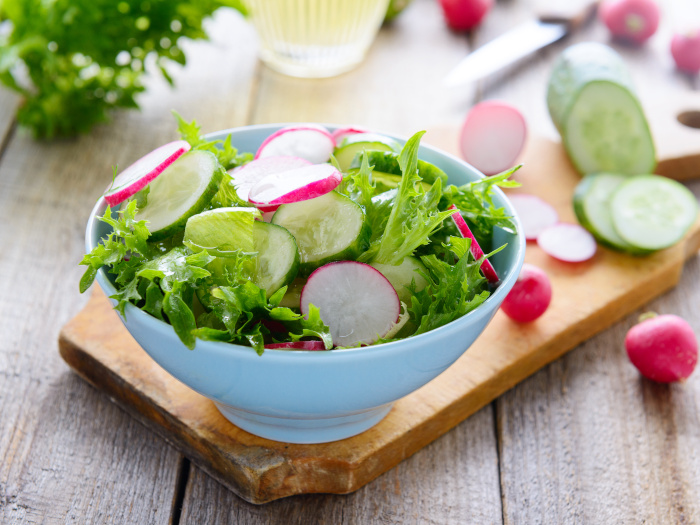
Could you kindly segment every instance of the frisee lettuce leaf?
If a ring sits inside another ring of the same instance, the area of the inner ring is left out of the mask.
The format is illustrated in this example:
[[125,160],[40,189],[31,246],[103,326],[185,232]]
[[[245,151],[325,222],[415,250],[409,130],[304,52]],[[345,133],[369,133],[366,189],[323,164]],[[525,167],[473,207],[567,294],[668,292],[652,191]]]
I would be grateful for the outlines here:
[[187,141],[193,150],[204,150],[213,153],[225,170],[229,170],[253,160],[253,153],[238,153],[237,149],[231,145],[231,135],[227,135],[226,139],[208,140],[201,134],[201,128],[194,120],[187,122],[177,111],[173,110],[172,112],[178,123],[178,132],[183,140]]
[[419,132],[412,136],[406,143],[398,159],[402,174],[395,199],[390,207],[390,212],[382,235],[359,260],[369,262],[397,265],[401,263],[405,257],[411,255],[420,246],[429,242],[429,237],[440,225],[444,219],[456,211],[437,211],[442,194],[442,182],[438,178],[427,192],[423,189],[417,167],[418,149],[423,132]]

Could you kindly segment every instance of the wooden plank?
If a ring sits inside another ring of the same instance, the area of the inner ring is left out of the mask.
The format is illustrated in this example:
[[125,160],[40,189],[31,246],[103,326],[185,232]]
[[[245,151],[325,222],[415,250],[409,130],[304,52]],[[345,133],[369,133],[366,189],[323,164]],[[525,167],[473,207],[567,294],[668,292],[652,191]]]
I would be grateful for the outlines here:
[[3,87],[0,90],[0,156],[2,151],[2,147],[8,142],[10,132],[13,128],[15,120],[15,114],[19,101],[19,97],[13,92]]
[[[76,292],[82,270],[77,266],[84,249],[84,224],[94,201],[110,180],[112,163],[126,165],[157,145],[175,137],[175,127],[168,111],[173,107],[197,117],[206,127],[219,128],[244,124],[256,65],[255,52],[245,45],[254,37],[248,25],[237,15],[223,13],[216,22],[214,45],[199,43],[188,46],[191,66],[173,72],[179,87],[174,91],[155,81],[141,101],[145,111],[118,113],[110,126],[100,126],[90,135],[69,141],[35,142],[24,133],[14,133],[0,162],[0,277],[4,289],[0,297],[0,464],[0,523],[76,521],[98,523],[169,523],[180,456],[67,371],[55,350],[59,328],[87,301]],[[207,89],[211,97],[200,96]]]
[[[700,523],[700,502],[697,497],[700,487],[700,438],[697,429],[700,424],[700,376],[697,372],[684,384],[665,386],[642,379],[625,354],[623,342],[627,329],[633,325],[640,310],[499,398],[497,415],[500,440],[501,475],[506,523]],[[698,331],[700,327],[700,315],[697,310],[697,283],[700,278],[700,260],[696,257],[687,267],[679,286],[667,295],[651,303],[645,310],[682,315]]]
[[493,412],[491,407],[486,407],[442,438],[356,492],[345,496],[329,495],[309,495],[275,501],[263,506],[248,504],[194,466],[184,500],[182,516],[182,523],[244,523],[252,525],[263,523],[306,524],[313,523],[354,524],[365,523],[381,524],[398,523],[442,524],[449,523],[481,523],[496,524],[502,521],[496,452],[493,437]]
[[[635,321],[637,312],[501,396],[496,402],[504,523],[698,523],[697,495],[700,486],[697,434],[700,384],[696,373],[686,384],[663,387],[641,379],[626,357],[622,343],[627,330]],[[613,44],[629,64],[652,127],[660,154],[668,159],[661,163],[657,172],[679,178],[698,178],[700,163],[693,153],[681,161],[676,158],[700,144],[700,131],[679,128],[673,107],[688,109],[700,107],[700,100],[683,77],[674,73],[667,50],[668,36],[661,33],[646,46],[638,49]],[[577,35],[538,54],[508,82],[486,83],[483,95],[489,98],[500,98],[515,104],[525,113],[531,131],[555,137],[556,133],[547,115],[544,95],[551,62],[567,44],[587,40],[607,42],[606,28],[594,23]],[[682,314],[698,331],[700,323],[696,310],[700,264],[696,256],[686,267],[678,287],[647,307],[661,312]],[[698,195],[700,184],[690,183]]]

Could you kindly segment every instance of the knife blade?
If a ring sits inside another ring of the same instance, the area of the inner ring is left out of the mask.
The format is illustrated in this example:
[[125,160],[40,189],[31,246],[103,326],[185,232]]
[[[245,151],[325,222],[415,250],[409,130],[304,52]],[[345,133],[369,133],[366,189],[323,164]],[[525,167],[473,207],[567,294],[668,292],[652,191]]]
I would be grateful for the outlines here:
[[578,2],[572,2],[563,9],[560,0],[558,5],[554,4],[554,10],[542,11],[538,19],[531,20],[498,37],[477,49],[460,61],[457,65],[442,81],[445,86],[451,87],[476,81],[489,75],[533,53],[538,50],[559,40],[582,24],[590,15],[597,2],[593,0],[582,0]]

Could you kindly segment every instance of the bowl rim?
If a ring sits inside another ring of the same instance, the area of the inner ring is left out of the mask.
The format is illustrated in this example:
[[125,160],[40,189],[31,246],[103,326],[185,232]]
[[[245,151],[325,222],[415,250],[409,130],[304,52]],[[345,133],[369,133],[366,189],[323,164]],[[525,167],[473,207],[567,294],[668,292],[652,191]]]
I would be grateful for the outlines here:
[[[504,192],[497,185],[494,190],[502,199],[507,210],[515,221],[517,229],[513,237],[516,244],[515,263],[506,277],[481,305],[464,315],[442,326],[419,335],[376,345],[337,349],[330,351],[286,350],[265,348],[263,355],[270,353],[277,359],[287,360],[306,359],[298,356],[313,356],[317,357],[334,355],[347,357],[359,353],[370,355],[398,351],[409,342],[413,345],[421,342],[430,343],[430,339],[438,333],[448,336],[473,319],[487,315],[490,309],[484,307],[501,301],[511,288],[509,284],[517,279],[524,261],[526,241],[520,220],[512,204]],[[215,341],[198,340],[194,351],[225,352],[242,352],[244,357],[262,357],[249,346]],[[300,122],[284,122],[242,126],[211,132],[204,135],[205,139],[215,139],[235,132],[269,130],[273,133],[277,129],[292,125],[300,124]],[[172,325],[154,317],[132,304],[127,303],[124,317],[119,314],[126,325],[126,315],[136,315],[152,325],[157,332],[175,334]],[[86,226],[85,241],[86,254],[93,249],[91,233],[98,222],[96,217],[103,214],[107,206],[103,195],[101,195],[92,210]],[[484,174],[469,163],[446,151],[427,144],[421,144],[419,149],[427,149],[438,155],[445,157],[472,170],[480,178],[487,178]],[[97,282],[108,297],[118,291],[107,277],[107,272],[104,266],[97,271]],[[373,130],[372,133],[380,133],[405,143],[408,139],[402,135]],[[325,127],[331,131],[347,127],[347,125],[313,123]]]

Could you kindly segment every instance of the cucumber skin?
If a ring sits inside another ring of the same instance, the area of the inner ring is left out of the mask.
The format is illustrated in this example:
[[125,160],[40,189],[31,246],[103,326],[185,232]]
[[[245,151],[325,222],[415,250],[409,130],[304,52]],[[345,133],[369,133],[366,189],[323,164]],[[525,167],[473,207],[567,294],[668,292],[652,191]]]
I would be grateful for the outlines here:
[[[392,175],[403,176],[398,161],[399,154],[393,152],[373,151],[367,151],[369,165],[373,167],[375,171]],[[419,159],[417,164],[418,168],[418,173],[425,183],[432,184],[439,177],[445,185],[448,181],[448,177],[446,173],[436,166],[425,161]],[[361,154],[357,154],[350,165],[350,169],[359,169],[361,166]]]
[[222,166],[218,165],[207,187],[200,198],[195,205],[186,212],[179,220],[167,227],[157,231],[150,233],[148,241],[158,241],[163,240],[176,234],[184,231],[188,219],[193,216],[205,210],[214,196],[218,193],[220,183],[223,179],[226,172]]
[[[266,290],[266,294],[268,298],[280,288],[291,283],[296,277],[299,271],[300,263],[300,257],[295,237],[285,228],[279,225],[255,221],[254,229],[258,223],[258,227],[270,227],[283,229],[291,239],[296,250],[294,260],[289,271],[285,276],[284,280],[278,288],[271,290]],[[260,286],[256,274],[253,279],[253,281],[256,285]]]
[[[616,85],[626,90],[639,109],[640,114],[645,116],[633,86],[630,74],[622,58],[616,52],[606,45],[590,42],[586,42],[571,46],[564,51],[554,64],[548,83],[547,94],[547,104],[551,119],[562,137],[566,149],[570,159],[576,164],[572,152],[572,146],[566,139],[567,135],[565,127],[567,117],[583,87],[592,82],[608,82]],[[645,128],[652,150],[652,158],[655,158],[654,145],[648,123],[644,117]],[[645,171],[650,173],[654,171],[656,164],[655,160]],[[583,173],[579,166],[574,165],[579,172]]]
[[582,226],[592,234],[601,245],[614,250],[636,256],[644,256],[653,253],[653,250],[647,250],[629,245],[625,247],[615,244],[600,236],[587,217],[583,203],[584,198],[595,179],[595,173],[584,177],[580,183],[576,187],[573,197],[573,208],[577,219]]
[[344,250],[335,254],[316,261],[304,262],[300,263],[298,277],[307,277],[316,269],[328,263],[338,261],[355,261],[364,252],[370,247],[371,229],[365,218],[355,242],[350,246]]

